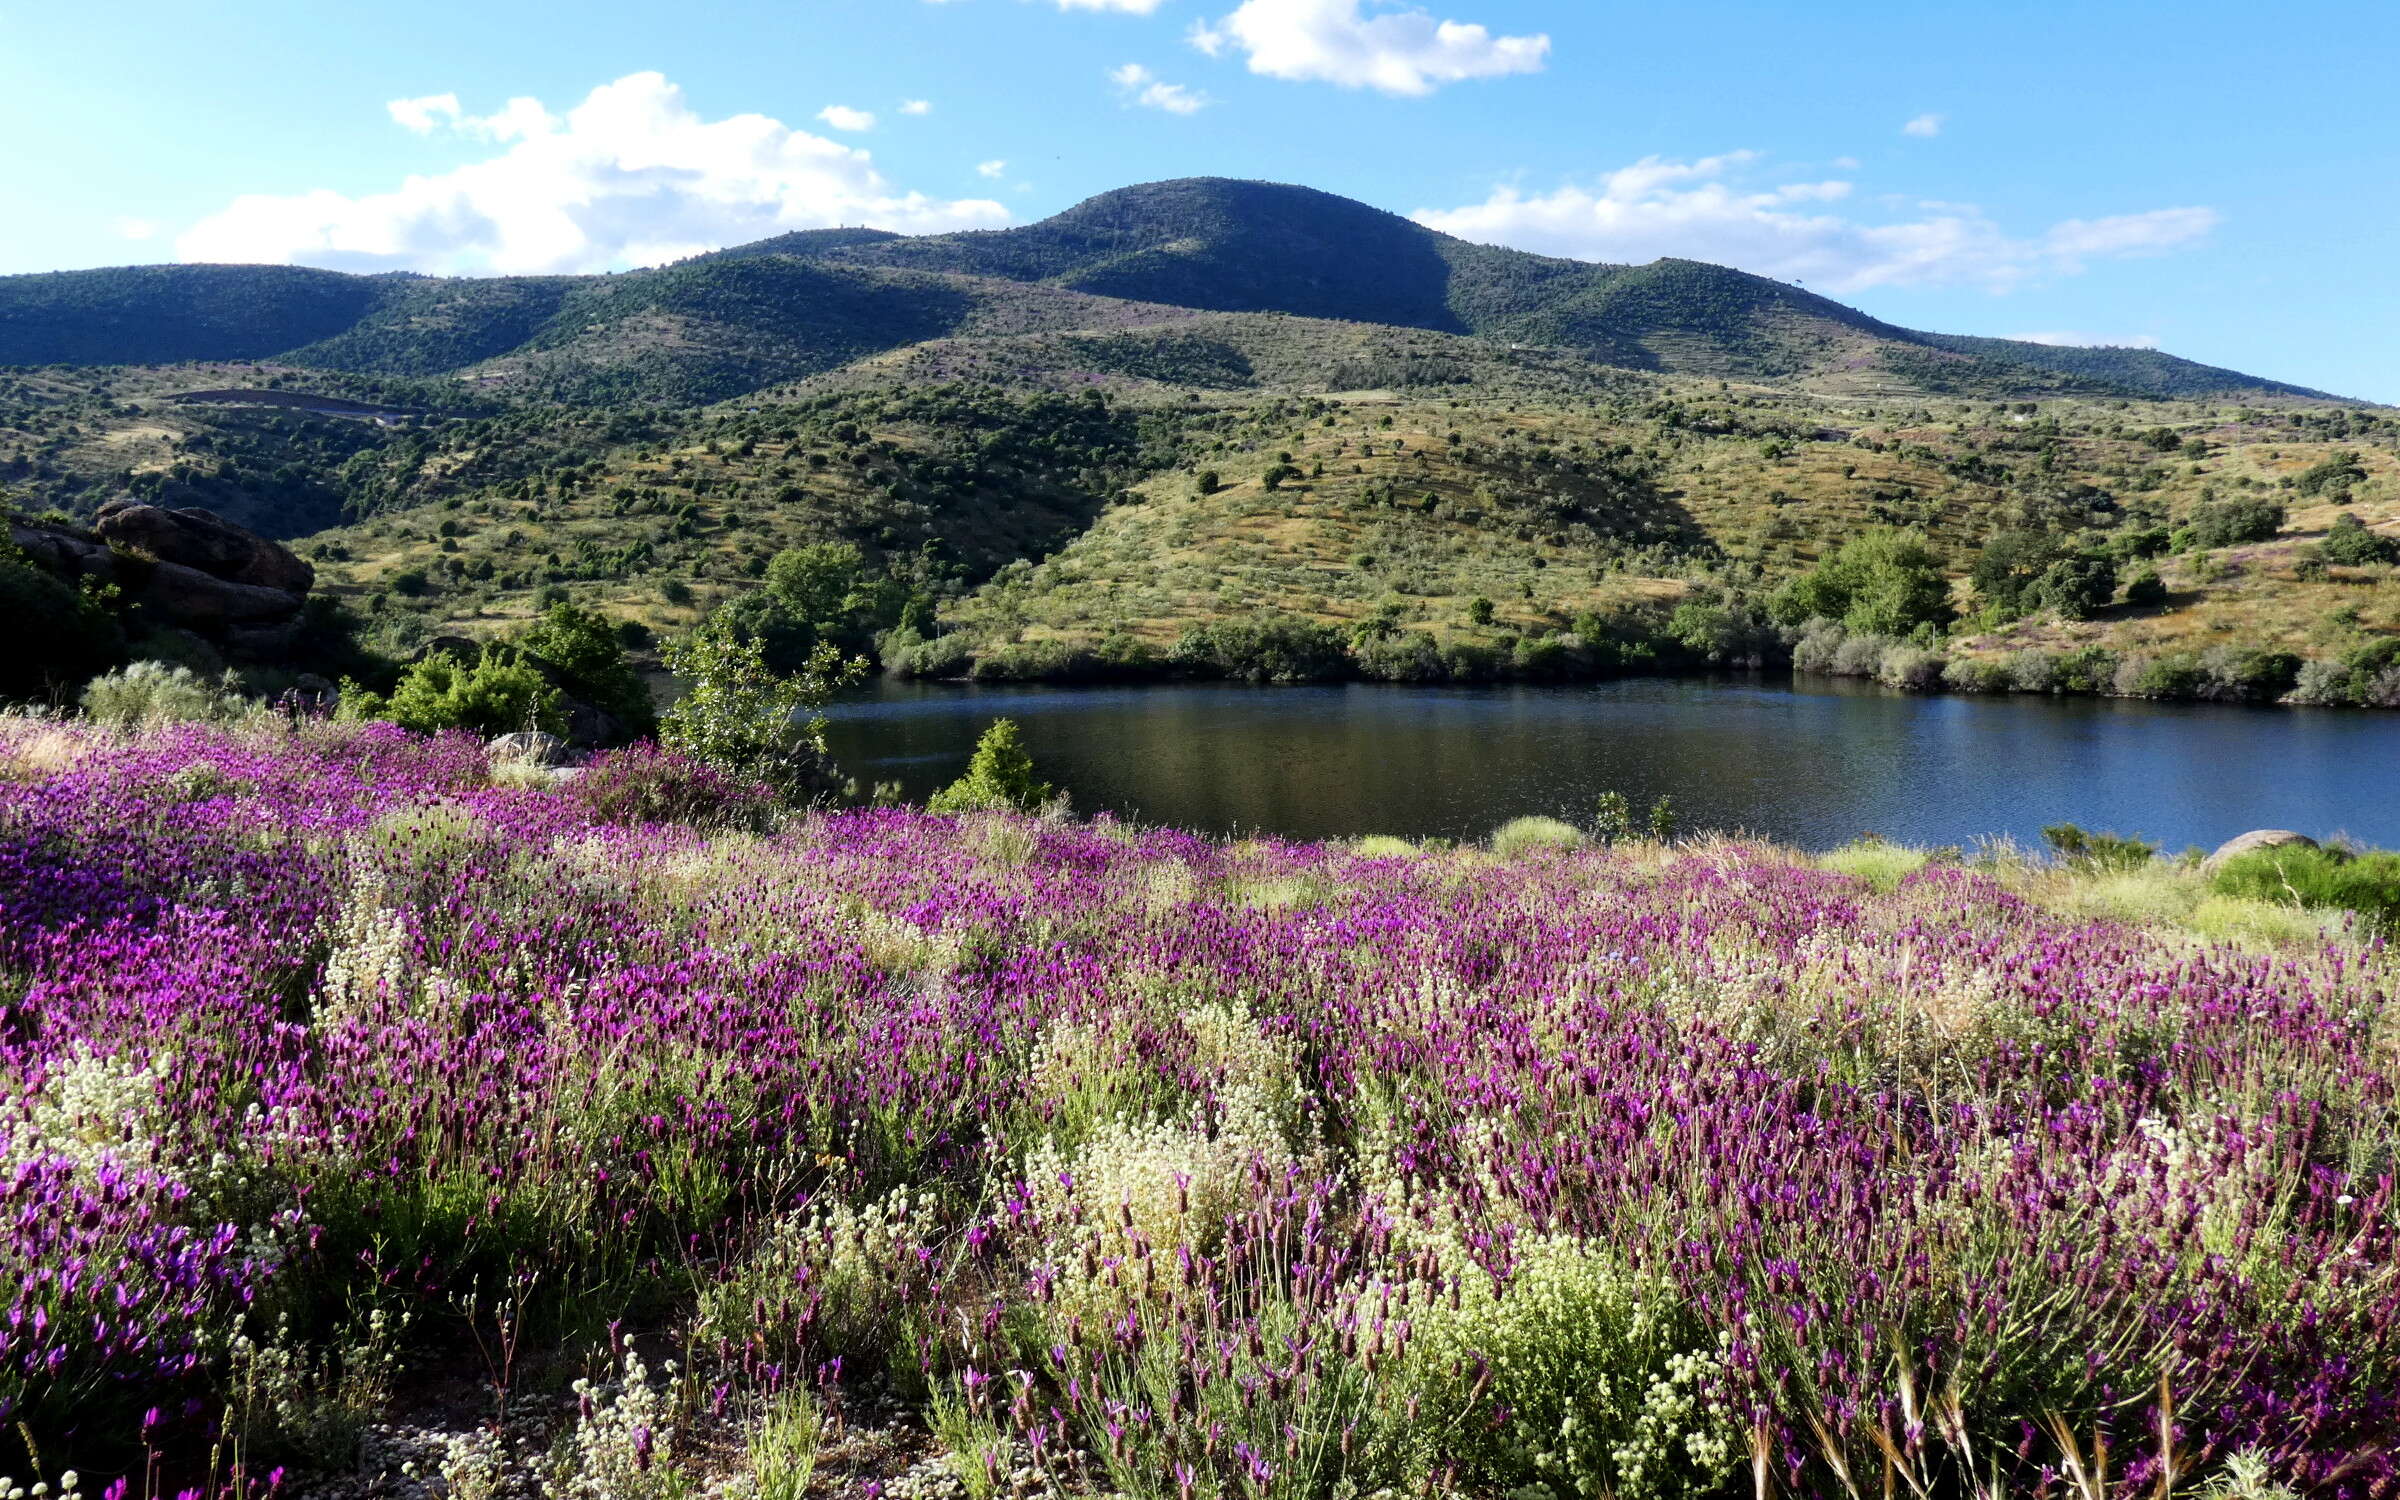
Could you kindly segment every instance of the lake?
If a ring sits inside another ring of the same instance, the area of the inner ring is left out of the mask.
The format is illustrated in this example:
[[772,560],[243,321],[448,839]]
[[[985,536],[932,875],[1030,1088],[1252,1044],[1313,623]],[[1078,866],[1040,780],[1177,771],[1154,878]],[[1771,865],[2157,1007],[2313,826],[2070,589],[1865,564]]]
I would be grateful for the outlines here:
[[829,708],[829,740],[845,771],[865,781],[898,781],[917,799],[956,777],[991,719],[1015,718],[1043,776],[1073,792],[1075,809],[1206,831],[1326,838],[1376,833],[1473,838],[1520,814],[1587,819],[1600,792],[1619,789],[1641,810],[1661,794],[1672,798],[1687,828],[1744,829],[1807,848],[1829,847],[1870,831],[1907,843],[1951,844],[2002,832],[2034,845],[2044,824],[2062,820],[2156,839],[2172,850],[2270,826],[2400,847],[2400,713],[2021,697],[1908,696],[1852,680],[1779,677],[1642,678],[1570,687],[1254,687],[1220,684],[1086,688],[879,683]]

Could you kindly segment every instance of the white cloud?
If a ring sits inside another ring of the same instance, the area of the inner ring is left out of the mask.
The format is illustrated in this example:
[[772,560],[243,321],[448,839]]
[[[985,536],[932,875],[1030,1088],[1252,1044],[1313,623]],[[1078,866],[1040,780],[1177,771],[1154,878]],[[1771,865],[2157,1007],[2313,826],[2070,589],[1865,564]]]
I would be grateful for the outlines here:
[[1158,9],[1164,0],[1055,0],[1061,12],[1080,10],[1116,12],[1143,15],[1153,14]]
[[461,117],[461,107],[455,93],[433,95],[388,101],[386,108],[392,119],[405,128],[419,134],[428,134],[443,124],[457,122]]
[[864,132],[874,129],[877,119],[873,113],[834,103],[826,107],[819,112],[816,118],[835,129],[847,132]]
[[[527,98],[480,119],[426,105],[426,117],[468,136],[506,143],[508,149],[444,173],[409,177],[390,190],[357,196],[322,188],[301,195],[242,195],[177,239],[182,260],[293,263],[354,270],[408,269],[448,274],[586,272],[657,263],[794,229],[866,223],[913,233],[1005,224],[1009,211],[989,199],[949,201],[897,190],[877,171],[869,153],[755,114],[704,120],[663,75],[645,71],[602,85],[560,117]],[[410,117],[394,106],[393,119],[413,130]]]
[[930,101],[922,99],[910,99],[902,102],[898,109],[901,114],[911,116],[924,116],[931,113],[933,107]]
[[1164,82],[1142,64],[1128,63],[1109,71],[1109,76],[1127,102],[1180,115],[1194,114],[1214,101],[1209,96],[1184,85]]
[[2017,333],[2005,336],[2015,341],[2065,347],[2156,349],[2161,348],[2161,339],[2150,335],[2105,335],[2071,331]]
[[116,234],[123,238],[131,240],[148,240],[157,234],[159,226],[152,220],[128,216],[120,216],[114,220],[112,226]]
[[1927,138],[1938,137],[1947,117],[1940,113],[1923,113],[1907,121],[1901,128],[1903,134],[1912,137]]
[[1445,83],[1541,70],[1550,47],[1548,35],[1494,36],[1483,25],[1436,19],[1421,8],[1362,15],[1361,0],[1247,0],[1215,24],[1198,23],[1191,32],[1191,42],[1213,58],[1232,48],[1246,54],[1251,72],[1292,81],[1325,81],[1347,88],[1370,87],[1395,95],[1423,96]]
[[1638,263],[1670,255],[1725,264],[1839,293],[1889,285],[1977,284],[1997,293],[2039,278],[2078,272],[2091,260],[2157,255],[2196,243],[2220,222],[2214,209],[2191,207],[2060,223],[2032,237],[2014,236],[1973,205],[1906,203],[1874,217],[1834,211],[1854,193],[1849,180],[1767,182],[1759,153],[1742,151],[1686,162],[1652,157],[1603,176],[1594,186],[1570,184],[1540,195],[1502,186],[1481,204],[1418,211],[1418,221],[1460,237],[1585,260]]
[[991,159],[978,164],[975,170],[981,176],[988,179],[999,179],[1005,175],[1008,164],[1005,159]]

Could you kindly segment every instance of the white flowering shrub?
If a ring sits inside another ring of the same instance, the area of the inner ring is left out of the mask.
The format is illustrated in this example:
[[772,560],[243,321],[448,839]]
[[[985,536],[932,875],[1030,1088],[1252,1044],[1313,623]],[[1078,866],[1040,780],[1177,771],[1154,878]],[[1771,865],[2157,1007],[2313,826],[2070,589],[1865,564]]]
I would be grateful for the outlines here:
[[228,1426],[250,1464],[295,1460],[315,1469],[335,1469],[355,1457],[362,1432],[387,1404],[399,1365],[398,1339],[407,1322],[405,1313],[395,1318],[379,1308],[370,1312],[352,1335],[331,1352],[312,1350],[295,1338],[285,1318],[262,1338],[245,1332],[236,1335],[227,1350]]
[[[615,1381],[605,1386],[583,1379],[571,1387],[579,1402],[579,1422],[560,1442],[549,1492],[579,1500],[674,1500],[690,1490],[689,1482],[673,1466],[676,1432],[671,1398],[664,1384],[653,1384],[647,1366],[629,1346],[622,1357]],[[660,1367],[667,1382],[671,1382],[678,1367],[670,1360]]]
[[439,1477],[447,1500],[496,1500],[508,1491],[510,1479],[504,1443],[497,1432],[487,1428],[447,1437],[438,1466]]
[[1696,1348],[1697,1328],[1663,1282],[1635,1274],[1605,1254],[1563,1235],[1527,1239],[1505,1280],[1473,1264],[1460,1243],[1444,1261],[1457,1269],[1450,1287],[1423,1289],[1401,1373],[1417,1420],[1394,1429],[1420,1475],[1455,1462],[1463,1477],[1553,1496],[1669,1497],[1716,1492],[1735,1463],[1741,1440],[1727,1408],[1724,1365],[1718,1351]]

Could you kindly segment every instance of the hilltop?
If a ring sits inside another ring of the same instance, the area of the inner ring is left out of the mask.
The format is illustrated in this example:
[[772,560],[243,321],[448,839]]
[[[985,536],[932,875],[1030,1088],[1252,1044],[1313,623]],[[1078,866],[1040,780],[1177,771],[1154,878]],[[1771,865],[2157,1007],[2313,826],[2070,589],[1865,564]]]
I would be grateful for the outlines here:
[[1022,228],[913,237],[866,229],[803,231],[649,270],[602,276],[443,278],[251,266],[152,266],[0,278],[0,365],[134,364],[261,359],[361,375],[461,375],[551,400],[694,402],[726,399],[933,338],[1072,327],[1158,326],[1180,310],[1272,314],[1410,328],[1562,350],[1597,364],[1658,373],[1792,381],[1846,394],[2322,397],[2319,391],[2140,350],[2078,351],[1903,330],[1795,286],[1719,266],[1668,258],[1640,266],[1590,264],[1469,243],[1361,203],[1302,187],[1199,177],[1114,190]]

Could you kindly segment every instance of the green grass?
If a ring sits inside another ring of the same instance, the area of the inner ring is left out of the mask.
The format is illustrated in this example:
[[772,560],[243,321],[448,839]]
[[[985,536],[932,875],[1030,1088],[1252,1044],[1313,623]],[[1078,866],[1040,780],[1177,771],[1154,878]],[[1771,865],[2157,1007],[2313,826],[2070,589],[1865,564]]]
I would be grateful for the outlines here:
[[2212,884],[2222,894],[2277,906],[2356,912],[2379,932],[2400,930],[2400,853],[2383,851],[2355,854],[2339,849],[2293,845],[2254,851],[2231,860],[2216,872]]
[[1532,853],[1574,851],[1588,843],[1585,833],[1560,819],[1538,816],[1528,816],[1511,820],[1492,833],[1490,844],[1493,854],[1504,859],[1516,859]]

